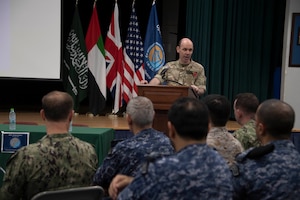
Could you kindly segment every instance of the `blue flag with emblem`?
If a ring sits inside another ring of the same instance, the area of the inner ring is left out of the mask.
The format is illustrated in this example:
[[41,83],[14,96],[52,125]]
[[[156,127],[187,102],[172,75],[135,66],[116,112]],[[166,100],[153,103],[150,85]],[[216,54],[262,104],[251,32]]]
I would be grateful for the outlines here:
[[160,28],[157,15],[155,0],[154,0],[152,6],[150,13],[150,16],[148,22],[147,28],[144,45],[145,73],[145,78],[148,82],[149,81],[154,77],[157,72],[165,63],[165,53],[162,45],[162,41]]

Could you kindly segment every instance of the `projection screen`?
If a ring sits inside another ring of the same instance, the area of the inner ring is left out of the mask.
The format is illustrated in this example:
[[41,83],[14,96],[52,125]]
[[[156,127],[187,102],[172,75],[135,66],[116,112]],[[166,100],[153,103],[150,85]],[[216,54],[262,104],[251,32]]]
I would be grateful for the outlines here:
[[55,80],[60,79],[61,63],[61,0],[0,0],[0,74],[0,78],[19,78],[42,79],[53,79]]

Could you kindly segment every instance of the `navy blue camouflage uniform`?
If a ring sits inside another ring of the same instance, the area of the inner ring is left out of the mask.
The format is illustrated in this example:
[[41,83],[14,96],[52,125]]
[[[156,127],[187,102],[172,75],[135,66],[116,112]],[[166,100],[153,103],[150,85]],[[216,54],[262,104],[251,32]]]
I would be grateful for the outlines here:
[[219,199],[230,200],[232,197],[231,173],[225,161],[216,151],[204,144],[194,144],[185,147],[175,154],[170,156],[164,157],[148,164],[148,168],[146,170],[143,166],[138,175],[134,178],[133,182],[129,185],[119,194],[118,199],[141,199],[145,200],[152,199],[177,199],[175,200],[184,199],[194,200],[205,199]]
[[116,174],[121,174],[131,176],[135,176],[141,165],[145,161],[147,156],[155,152],[164,154],[169,155],[174,153],[174,149],[169,138],[165,134],[154,129],[151,128],[143,130],[136,135],[123,141],[118,143],[112,150],[112,151],[104,160],[101,166],[97,170],[95,176],[94,174],[93,182],[95,185],[99,185],[106,189],[108,189],[110,183]]
[[282,140],[269,143],[268,145],[250,149],[237,156],[237,164],[231,167],[233,174],[234,199],[258,199],[262,200],[271,199],[280,199],[289,200],[300,199],[300,155],[295,148],[291,141],[287,140]]

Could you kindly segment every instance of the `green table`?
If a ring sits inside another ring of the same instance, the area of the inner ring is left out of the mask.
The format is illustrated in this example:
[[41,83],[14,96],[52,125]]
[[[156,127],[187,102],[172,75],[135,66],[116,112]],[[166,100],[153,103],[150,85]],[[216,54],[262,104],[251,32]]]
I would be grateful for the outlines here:
[[[114,138],[114,130],[110,128],[98,128],[80,127],[72,126],[72,135],[82,140],[93,144],[98,155],[99,165],[101,164],[108,153],[110,149],[111,142]],[[17,125],[15,132],[29,132],[30,134],[29,139],[29,143],[33,143],[37,141],[45,135],[46,135],[46,130],[45,126],[35,125]],[[10,153],[0,153],[0,166],[5,169],[7,161],[11,155]],[[0,131],[10,131],[7,124],[0,124]],[[0,187],[2,186],[3,174],[0,170]],[[1,143],[1,137],[0,138],[0,145]]]

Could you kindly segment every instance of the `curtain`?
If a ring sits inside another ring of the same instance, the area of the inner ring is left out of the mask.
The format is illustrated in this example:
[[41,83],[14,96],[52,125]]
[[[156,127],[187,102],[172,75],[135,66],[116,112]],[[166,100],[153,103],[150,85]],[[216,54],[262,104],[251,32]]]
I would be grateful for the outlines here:
[[186,36],[191,38],[194,43],[194,47],[193,60],[197,61],[203,65],[205,69],[207,78],[207,95],[212,93],[225,95],[232,102],[235,95],[241,92],[254,92],[261,101],[269,98],[273,98],[273,74],[276,68],[281,66],[282,49],[284,25],[285,8],[286,0],[187,0],[186,13]]

